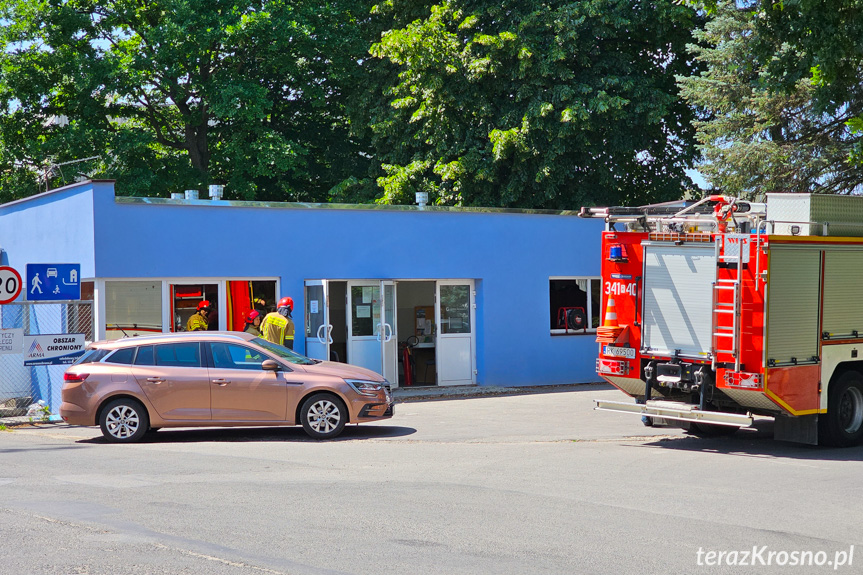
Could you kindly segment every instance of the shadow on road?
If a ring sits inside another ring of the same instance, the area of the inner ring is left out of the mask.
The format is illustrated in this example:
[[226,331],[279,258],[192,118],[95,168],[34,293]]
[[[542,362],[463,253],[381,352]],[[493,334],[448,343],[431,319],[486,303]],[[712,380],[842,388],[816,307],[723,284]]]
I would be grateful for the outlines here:
[[785,458],[816,461],[863,461],[863,446],[848,448],[831,448],[773,440],[773,419],[756,420],[754,427],[742,429],[730,436],[720,437],[699,437],[694,434],[676,438],[664,438],[642,444],[648,447],[686,451],[727,454],[744,457]]
[[[170,443],[225,442],[310,442],[315,443],[319,441],[311,438],[299,427],[235,427],[229,428],[160,429],[160,431],[148,433],[139,443],[143,444]],[[337,442],[399,437],[407,436],[416,433],[416,429],[408,427],[375,425],[349,425],[338,437],[325,441]],[[80,444],[102,444],[109,443],[102,436],[76,441]]]

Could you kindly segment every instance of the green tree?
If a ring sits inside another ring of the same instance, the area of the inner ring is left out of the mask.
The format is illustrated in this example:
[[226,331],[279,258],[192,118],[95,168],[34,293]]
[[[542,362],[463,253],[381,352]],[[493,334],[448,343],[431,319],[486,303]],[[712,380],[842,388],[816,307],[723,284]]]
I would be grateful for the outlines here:
[[[771,82],[787,89],[800,79],[809,78],[816,87],[814,97],[819,111],[837,119],[847,119],[846,124],[856,136],[849,160],[859,166],[863,165],[863,105],[863,0],[835,0],[782,2],[775,0],[761,0],[758,34],[767,40],[761,45],[760,59],[767,64]],[[794,46],[796,52],[778,57],[770,52],[770,44],[780,42]],[[860,188],[863,182],[859,175],[856,181],[850,182],[846,191]]]
[[[6,198],[33,193],[46,166],[97,154],[101,159],[75,167],[94,177],[117,178],[119,192],[131,195],[163,195],[189,187],[198,188],[210,183],[226,183],[229,197],[326,201],[329,190],[356,172],[368,170],[368,144],[357,139],[346,116],[347,98],[345,89],[361,75],[358,65],[369,44],[355,24],[368,13],[369,6],[360,0],[337,0],[327,3],[281,0],[0,0],[0,62],[3,72],[0,81],[0,193]],[[57,170],[48,183],[59,184]]]
[[[851,133],[850,151],[847,161],[858,166],[863,163],[863,79],[863,0],[737,0],[737,9],[754,12],[755,18],[753,57],[764,69],[759,84],[772,90],[792,93],[798,89],[802,80],[813,85],[812,99],[814,110],[829,119],[844,123]],[[688,4],[703,10],[712,15],[718,11],[719,0],[683,0]],[[859,178],[848,178],[845,192],[858,191],[863,183]],[[840,145],[847,145],[847,135],[841,134]]]
[[[376,110],[373,121],[377,154],[385,174],[378,180],[383,189],[382,203],[413,203],[415,191],[428,191],[435,204],[535,208],[573,208],[592,203],[616,204],[649,202],[680,198],[689,181],[684,172],[696,157],[692,110],[678,97],[674,76],[691,72],[693,65],[683,52],[698,21],[694,11],[670,1],[588,0],[577,2],[542,2],[535,0],[448,0],[432,7],[425,17],[385,33],[371,53],[398,66],[398,79],[386,90],[389,106]],[[390,2],[377,6],[378,14],[393,9]]]
[[[846,124],[854,116],[851,108],[825,115],[815,100],[816,88],[809,79],[800,77],[782,90],[770,89],[768,65],[760,64],[756,53],[764,50],[767,39],[760,36],[755,13],[750,10],[739,10],[733,1],[722,1],[715,4],[712,16],[703,30],[695,31],[696,44],[690,46],[691,54],[706,67],[699,75],[678,77],[682,96],[699,110],[699,119],[695,124],[704,162],[699,169],[712,185],[731,195],[753,197],[766,192],[843,192],[860,182],[863,175],[863,166],[847,162],[849,155],[860,138],[853,135]],[[794,46],[779,42],[771,50],[777,60],[794,60],[798,52]]]

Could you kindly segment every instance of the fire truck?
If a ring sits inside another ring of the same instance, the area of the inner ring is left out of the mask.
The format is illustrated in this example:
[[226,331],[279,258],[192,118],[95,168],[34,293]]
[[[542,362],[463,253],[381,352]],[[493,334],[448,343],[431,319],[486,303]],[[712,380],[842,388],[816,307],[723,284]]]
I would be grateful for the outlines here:
[[752,425],[754,416],[773,416],[775,439],[804,443],[852,447],[863,439],[863,262],[863,196],[769,193],[764,204],[714,194],[690,205],[680,203],[639,207],[582,208],[580,217],[604,218],[607,224],[602,237],[602,312],[597,337],[599,348],[596,373],[636,401],[596,401],[596,409],[639,414],[647,426],[658,417],[704,435],[727,433]]

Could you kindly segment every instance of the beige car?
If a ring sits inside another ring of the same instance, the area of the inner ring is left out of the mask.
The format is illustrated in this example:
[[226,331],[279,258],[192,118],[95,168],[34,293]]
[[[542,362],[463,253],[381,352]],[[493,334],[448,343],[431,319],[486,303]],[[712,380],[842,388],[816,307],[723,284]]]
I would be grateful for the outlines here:
[[280,426],[301,424],[308,435],[319,440],[339,436],[346,424],[374,421],[393,417],[393,401],[388,382],[378,374],[366,369],[345,364],[310,359],[284,347],[246,333],[232,332],[190,332],[131,338],[90,344],[84,355],[65,372],[60,415],[69,424],[91,426],[98,425],[109,442],[132,442],[140,440],[148,431],[166,427],[237,426]]

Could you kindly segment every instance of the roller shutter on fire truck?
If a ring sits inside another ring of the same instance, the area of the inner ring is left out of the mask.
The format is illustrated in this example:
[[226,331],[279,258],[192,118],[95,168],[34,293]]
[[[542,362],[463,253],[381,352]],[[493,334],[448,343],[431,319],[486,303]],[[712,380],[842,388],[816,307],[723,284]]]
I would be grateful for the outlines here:
[[823,307],[823,321],[822,330],[828,334],[830,339],[853,338],[855,333],[863,335],[863,299],[858,295],[863,282],[863,251],[856,249],[831,248],[825,249],[825,258],[824,267],[825,273]]
[[713,285],[716,275],[716,258],[714,244],[684,246],[651,244],[644,243],[644,278],[643,347],[656,354],[674,355],[677,349],[682,357],[704,358],[710,353],[712,337],[712,311]]
[[802,249],[790,246],[777,246],[770,249],[769,271],[767,290],[767,352],[768,364],[778,366],[817,362],[819,338],[819,319],[821,254],[820,250]]

